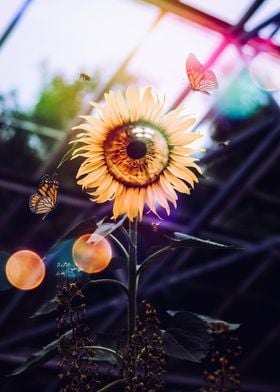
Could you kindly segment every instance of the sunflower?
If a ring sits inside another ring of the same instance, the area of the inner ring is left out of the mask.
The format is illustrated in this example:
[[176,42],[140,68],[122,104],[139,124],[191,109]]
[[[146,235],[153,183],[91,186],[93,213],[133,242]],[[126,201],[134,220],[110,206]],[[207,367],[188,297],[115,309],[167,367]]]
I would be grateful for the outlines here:
[[86,189],[92,200],[98,203],[114,200],[113,211],[113,218],[126,213],[131,221],[138,216],[141,221],[145,204],[156,214],[158,206],[163,207],[169,216],[170,212],[169,201],[176,207],[178,198],[176,192],[190,194],[190,189],[198,180],[193,168],[201,174],[200,167],[195,163],[196,159],[189,155],[195,151],[188,146],[202,135],[188,131],[195,121],[194,117],[182,115],[183,108],[179,107],[166,114],[163,113],[164,100],[153,94],[151,88],[146,88],[141,95],[141,90],[128,87],[124,96],[120,91],[116,92],[111,91],[105,95],[105,104],[91,103],[93,107],[97,109],[99,116],[80,116],[87,122],[73,128],[86,131],[77,135],[77,145],[72,154],[72,159],[80,156],[85,158],[77,173],[78,184]]

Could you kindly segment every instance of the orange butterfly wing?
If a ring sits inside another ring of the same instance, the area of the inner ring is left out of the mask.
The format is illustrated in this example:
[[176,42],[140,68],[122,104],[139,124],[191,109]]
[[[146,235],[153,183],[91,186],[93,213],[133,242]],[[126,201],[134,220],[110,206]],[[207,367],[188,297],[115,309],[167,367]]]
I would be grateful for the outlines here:
[[55,207],[57,202],[57,192],[59,184],[58,182],[57,175],[53,174],[52,176],[44,175],[41,180],[38,190],[38,193],[31,195],[29,201],[29,207],[31,211],[36,214],[44,214],[43,219],[47,216],[48,213],[52,211]]
[[218,84],[217,79],[213,71],[209,70],[205,70],[205,68],[197,59],[194,54],[190,53],[187,60],[186,65],[186,70],[187,74],[190,84],[191,90],[198,91],[205,94],[210,95],[209,91],[211,91],[218,88]]
[[51,176],[47,174],[42,177],[38,190],[38,193],[42,196],[51,198],[55,207],[57,200],[57,192],[59,185],[57,175],[55,172],[52,176]]

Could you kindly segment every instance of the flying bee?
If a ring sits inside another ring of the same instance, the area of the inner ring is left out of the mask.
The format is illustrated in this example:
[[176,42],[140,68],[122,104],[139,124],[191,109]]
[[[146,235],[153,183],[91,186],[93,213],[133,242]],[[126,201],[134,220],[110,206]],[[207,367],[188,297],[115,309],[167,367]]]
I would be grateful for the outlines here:
[[151,225],[153,232],[158,232],[159,224],[159,222],[152,222]]
[[80,79],[86,81],[90,81],[91,79],[89,75],[85,73],[80,73]]
[[229,145],[230,141],[228,140],[227,140],[223,142],[219,142],[219,147],[221,147],[225,150],[228,150],[229,149]]

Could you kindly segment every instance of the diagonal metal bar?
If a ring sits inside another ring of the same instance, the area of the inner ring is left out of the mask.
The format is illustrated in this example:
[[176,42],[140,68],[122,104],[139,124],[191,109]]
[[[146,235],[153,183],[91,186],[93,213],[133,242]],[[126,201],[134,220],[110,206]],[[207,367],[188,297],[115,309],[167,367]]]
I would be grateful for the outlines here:
[[280,237],[275,237],[259,244],[251,246],[247,249],[240,251],[225,257],[213,260],[203,265],[199,265],[179,274],[180,275],[174,275],[170,277],[163,282],[159,282],[155,284],[149,288],[141,286],[141,290],[150,295],[157,292],[170,285],[174,285],[180,283],[185,282],[188,280],[199,277],[204,275],[221,269],[240,262],[249,257],[263,253],[269,251],[273,249],[279,249],[280,243]]
[[[259,133],[275,124],[276,120],[277,120],[277,116],[272,116],[268,118],[265,118],[257,124],[252,125],[245,129],[237,135],[232,137],[230,144],[230,151],[234,150],[235,148],[239,146],[243,143],[247,141],[247,139],[251,138],[255,136]],[[220,148],[218,148],[215,150],[204,154],[204,156],[200,158],[200,163],[204,164],[211,163],[216,159],[225,155],[227,152]]]
[[[142,45],[144,40],[148,38],[149,35],[157,25],[165,13],[160,12],[147,30],[139,41],[128,55],[121,65],[118,70],[109,82],[105,86],[99,94],[99,95],[95,100],[99,100],[121,73],[124,72],[128,64],[135,55]],[[74,137],[76,131],[71,130],[64,137],[64,139],[60,145],[55,149],[50,158],[46,163],[42,165],[36,173],[36,176],[39,177],[45,172],[54,168],[60,160],[66,150],[68,142]],[[28,241],[35,234],[37,230],[35,225],[28,233],[24,240]],[[76,218],[79,220],[83,219],[85,211],[82,211],[80,215]],[[86,111],[86,114],[90,114],[92,109],[91,105],[89,105]]]
[[[7,179],[1,179],[0,177],[0,188],[25,195],[28,196],[35,192],[36,192],[36,188],[24,184],[17,181],[15,181]],[[59,194],[59,201],[60,203],[69,205],[75,207],[86,208],[91,207],[92,203],[85,199],[80,197],[70,195],[63,192]],[[28,204],[28,200],[27,198],[26,204]]]
[[[194,375],[183,375],[174,373],[176,374],[170,374],[166,376],[166,381],[170,387],[175,384],[178,388],[193,387],[199,387],[204,385],[201,377]],[[256,382],[256,380],[246,378],[241,385],[242,391],[247,392],[279,392],[280,389],[280,385],[275,383]],[[0,354],[0,362],[12,364],[17,366],[24,362],[26,359],[26,357],[31,354],[29,352],[24,355],[23,353],[12,353],[6,352]],[[45,369],[57,371],[57,360],[51,360],[41,366]],[[102,368],[100,370],[101,374],[105,373]],[[53,390],[48,388],[48,392]],[[52,382],[50,386],[53,386]]]
[[32,0],[25,0],[22,5],[19,9],[10,23],[2,35],[0,39],[0,48],[1,48],[8,38],[16,26],[17,25],[27,9],[27,7],[31,4]]
[[233,27],[232,25],[222,20],[215,17],[195,8],[181,2],[177,0],[144,0],[145,2],[156,6],[165,12],[169,12],[174,14],[207,28],[222,34],[226,34],[229,30],[229,29]]
[[[164,15],[163,11],[159,13],[148,28],[143,35],[136,44],[134,48],[128,54],[116,72],[112,77],[105,85],[102,89],[94,99],[96,102],[103,98],[104,93],[108,91],[117,80],[125,71],[129,63],[137,53],[140,49],[145,41],[156,27],[161,20]],[[80,132],[76,130],[70,129],[66,135],[63,141],[59,147],[53,155],[50,161],[46,162],[44,167],[44,171],[48,170],[54,166],[57,165],[61,158],[65,152],[68,144],[70,140],[74,138],[75,134]],[[84,114],[90,114],[92,111],[92,106],[88,105],[86,109]],[[75,125],[81,122],[78,120]]]
[[[243,33],[243,29],[244,25],[265,0],[256,0],[249,8],[240,20],[235,26],[229,24],[225,32],[220,31],[224,36],[222,41],[206,62],[205,65],[206,68],[211,67],[215,63],[218,58],[227,47],[230,42],[231,44],[231,40],[229,37],[230,34],[239,35],[237,34]],[[176,108],[187,96],[191,92],[190,86],[187,86],[176,99],[171,106],[171,110]],[[205,27],[208,27],[207,23],[203,24],[200,19],[193,18],[195,19],[193,21],[202,25]],[[186,18],[192,20],[189,14],[181,12],[181,16]],[[190,7],[186,6],[187,10]],[[183,6],[182,11],[185,5],[181,5]],[[221,20],[217,23],[220,24]],[[244,33],[244,37],[246,36]]]
[[256,183],[256,182],[262,178],[265,174],[275,163],[279,159],[280,155],[280,144],[278,143],[270,153],[265,161],[258,167],[256,171],[251,174],[250,178],[239,187],[239,192],[234,195],[228,202],[226,206],[217,213],[215,217],[215,223],[221,223],[223,219],[227,216],[240,201],[244,194],[248,193]]
[[264,156],[274,143],[278,142],[280,133],[280,126],[277,124],[274,128],[257,147],[248,158],[245,162],[239,169],[227,182],[223,188],[221,188],[219,193],[210,201],[205,209],[195,218],[192,221],[187,228],[187,233],[195,233],[198,229],[206,220],[210,218],[215,214],[217,209],[221,208],[222,203],[230,196],[239,189],[241,181],[248,181],[248,175],[251,170],[254,174],[255,169],[261,161],[261,157]]
[[235,29],[239,31],[243,29],[245,24],[251,17],[259,8],[266,0],[255,0],[248,9],[237,24],[236,23]]
[[261,23],[249,32],[243,33],[239,39],[240,43],[244,44],[246,42],[252,38],[258,35],[258,32],[267,26],[271,24],[276,24],[274,25],[279,26],[280,22],[280,12],[278,12],[278,13],[267,19]]
[[234,291],[230,293],[230,294],[220,305],[217,310],[213,312],[214,315],[220,317],[229,309],[231,305],[245,293],[255,282],[259,278],[264,274],[267,269],[269,269],[275,260],[274,255],[268,255],[268,257],[260,261],[260,263]]
[[[228,199],[232,197],[239,190],[241,183],[248,180],[248,176],[250,171],[254,172],[255,167],[262,162],[261,157],[267,153],[273,143],[277,142],[279,138],[280,132],[279,124],[278,123],[266,137],[263,143],[259,144],[255,150],[247,159],[236,172],[214,196],[207,204],[200,214],[193,218],[185,230],[186,233],[191,234],[197,233],[201,227],[219,211],[224,204],[228,202]],[[176,263],[173,263],[173,270],[178,269],[181,264],[192,251],[187,252],[183,252],[179,258],[179,250],[177,253],[177,259]],[[158,268],[156,268],[145,282],[145,286],[148,286],[158,273]],[[168,258],[165,261],[166,264],[168,262]]]
[[256,346],[256,348],[252,351],[250,353],[243,361],[239,366],[240,371],[244,372],[245,369],[249,367],[267,347],[271,345],[274,341],[280,337],[280,324],[279,324],[273,328],[266,336],[263,341],[259,342]]

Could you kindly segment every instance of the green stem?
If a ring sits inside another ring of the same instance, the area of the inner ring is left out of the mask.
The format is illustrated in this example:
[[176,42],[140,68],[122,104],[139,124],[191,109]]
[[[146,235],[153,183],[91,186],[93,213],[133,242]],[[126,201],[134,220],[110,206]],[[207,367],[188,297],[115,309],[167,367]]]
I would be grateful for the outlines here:
[[137,268],[136,270],[137,264],[137,227],[138,219],[136,218],[132,221],[133,222],[129,221],[129,239],[130,237],[129,246],[129,253],[128,276],[128,339],[135,332],[136,316],[137,311],[136,300],[137,295],[136,274]]
[[136,273],[137,279],[137,287],[138,285],[139,279],[144,269],[152,262],[158,259],[159,257],[160,256],[166,254],[164,253],[169,253],[169,252],[172,248],[171,246],[167,246],[163,248],[152,254],[144,260],[139,268]]
[[127,260],[129,259],[129,255],[127,251],[121,242],[112,234],[110,234],[110,236],[116,243],[117,244],[124,254]]
[[124,379],[121,379],[117,380],[107,385],[101,389],[96,392],[103,392],[108,390],[116,385],[123,384],[125,383],[125,380]]
[[106,352],[113,355],[113,356],[117,358],[119,362],[123,362],[122,363],[125,367],[127,365],[125,359],[117,352],[116,351],[103,346],[87,345],[86,346],[82,346],[83,349],[89,349],[93,350]]

